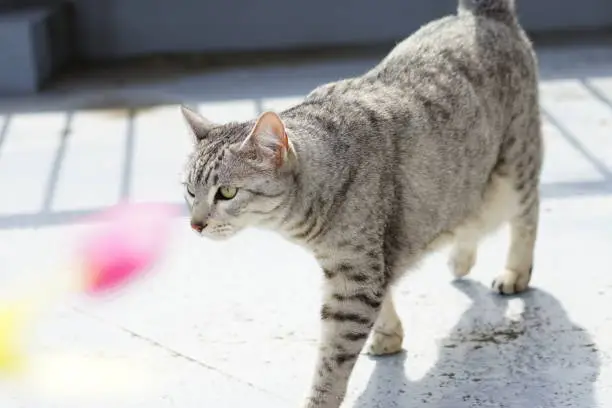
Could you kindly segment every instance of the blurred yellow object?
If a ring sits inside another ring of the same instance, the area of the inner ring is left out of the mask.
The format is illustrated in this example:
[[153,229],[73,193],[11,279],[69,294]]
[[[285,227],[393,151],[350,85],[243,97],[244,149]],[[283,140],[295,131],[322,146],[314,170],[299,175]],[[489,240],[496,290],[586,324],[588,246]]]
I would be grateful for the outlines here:
[[23,368],[25,361],[25,356],[23,350],[23,335],[27,319],[27,308],[24,304],[13,303],[15,304],[0,305],[0,374],[16,374]]
[[78,274],[80,263],[68,273],[54,276],[53,280],[30,291],[29,295],[17,301],[8,301],[0,302],[0,375],[13,375],[20,374],[25,367],[26,355],[24,348],[25,331],[45,308],[60,298],[81,289],[84,285],[83,278]]

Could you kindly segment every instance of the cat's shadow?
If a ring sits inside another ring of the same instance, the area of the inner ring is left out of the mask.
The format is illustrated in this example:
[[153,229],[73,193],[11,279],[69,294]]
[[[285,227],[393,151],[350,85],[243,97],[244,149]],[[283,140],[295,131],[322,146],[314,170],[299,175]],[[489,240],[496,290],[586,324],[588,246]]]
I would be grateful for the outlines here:
[[[519,321],[505,317],[510,298],[497,296],[482,284],[467,279],[453,284],[471,299],[471,305],[445,339],[440,342],[437,362],[423,377],[413,381],[407,378],[404,367],[406,353],[377,359],[374,371],[365,390],[359,397],[354,407],[359,408],[392,407],[413,408],[422,407],[449,408],[498,407],[513,408],[570,406],[574,408],[597,408],[594,385],[600,371],[600,360],[596,345],[586,331],[572,322],[558,300],[546,291],[533,289],[520,296],[525,306]],[[411,348],[408,336],[405,346]]]

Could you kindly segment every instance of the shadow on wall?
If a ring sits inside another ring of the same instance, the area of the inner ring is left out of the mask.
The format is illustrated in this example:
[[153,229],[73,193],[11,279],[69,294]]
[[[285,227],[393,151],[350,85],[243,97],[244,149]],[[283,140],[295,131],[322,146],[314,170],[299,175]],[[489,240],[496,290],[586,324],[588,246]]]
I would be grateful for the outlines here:
[[[511,320],[505,317],[510,298],[497,296],[481,283],[465,280],[454,283],[456,287],[471,299],[472,304],[446,338],[440,342],[438,361],[424,377],[416,381],[406,378],[404,370],[405,354],[379,359],[366,389],[355,404],[356,408],[389,407],[467,408],[476,407],[492,407],[521,408],[534,407],[551,408],[564,406],[576,408],[597,408],[594,385],[600,371],[600,360],[596,346],[586,331],[572,323],[559,301],[546,291],[533,289],[520,296],[524,304],[524,310],[519,320]],[[380,389],[390,390],[387,395],[380,395]]]

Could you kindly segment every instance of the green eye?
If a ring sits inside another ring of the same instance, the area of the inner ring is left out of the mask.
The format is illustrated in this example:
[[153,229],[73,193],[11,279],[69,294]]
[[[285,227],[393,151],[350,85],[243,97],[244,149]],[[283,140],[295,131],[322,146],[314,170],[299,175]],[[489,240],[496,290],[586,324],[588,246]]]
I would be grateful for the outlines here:
[[222,199],[227,200],[233,199],[236,195],[238,191],[238,189],[234,187],[230,187],[224,186],[225,187],[220,187],[217,194],[218,198]]

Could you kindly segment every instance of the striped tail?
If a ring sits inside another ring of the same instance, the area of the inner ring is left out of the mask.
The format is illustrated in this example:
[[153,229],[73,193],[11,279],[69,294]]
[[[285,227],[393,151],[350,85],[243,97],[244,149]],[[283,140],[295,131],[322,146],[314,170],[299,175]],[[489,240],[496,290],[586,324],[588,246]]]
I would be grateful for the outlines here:
[[472,14],[495,18],[504,17],[515,17],[515,0],[459,0],[459,11],[470,11]]

